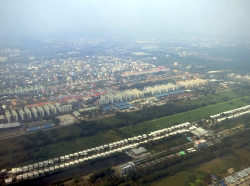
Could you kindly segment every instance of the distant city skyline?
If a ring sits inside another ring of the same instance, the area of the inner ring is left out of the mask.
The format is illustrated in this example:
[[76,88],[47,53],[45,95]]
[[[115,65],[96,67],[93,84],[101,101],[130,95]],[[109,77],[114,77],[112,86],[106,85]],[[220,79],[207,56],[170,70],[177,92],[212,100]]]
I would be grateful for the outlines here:
[[103,1],[99,0],[71,1],[48,0],[38,1],[29,0],[19,1],[10,0],[0,2],[0,23],[1,27],[0,32],[0,37],[4,38],[25,37],[45,37],[49,36],[70,37],[164,37],[173,36],[177,37],[190,36],[224,36],[229,37],[233,36],[250,37],[249,31],[250,29],[250,15],[249,11],[250,5],[250,1],[244,0],[233,1],[223,0],[219,1],[215,0],[206,0],[202,1],[196,0],[178,0],[172,1],[168,0],[164,1],[160,0],[151,1],[147,0],[107,0]]

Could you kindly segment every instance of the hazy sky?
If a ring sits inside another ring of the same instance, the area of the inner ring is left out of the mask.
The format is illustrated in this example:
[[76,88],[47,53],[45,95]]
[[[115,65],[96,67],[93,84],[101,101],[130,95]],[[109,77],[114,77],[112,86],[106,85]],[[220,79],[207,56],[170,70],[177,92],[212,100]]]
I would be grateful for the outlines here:
[[142,36],[157,37],[166,36],[192,36],[235,35],[250,36],[250,0],[0,0],[0,36],[58,36],[64,35],[67,36],[90,36],[94,37],[119,36],[133,36],[137,37]]

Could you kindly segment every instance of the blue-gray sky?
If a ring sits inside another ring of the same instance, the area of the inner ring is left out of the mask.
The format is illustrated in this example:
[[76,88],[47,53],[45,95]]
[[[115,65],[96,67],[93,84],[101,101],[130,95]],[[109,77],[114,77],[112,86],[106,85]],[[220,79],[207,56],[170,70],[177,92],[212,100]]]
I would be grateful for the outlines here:
[[250,0],[0,0],[0,36],[49,36],[53,35],[76,36],[94,36],[98,37],[115,36],[130,36],[134,37],[145,36],[153,37],[182,36],[214,36],[230,35],[241,36],[250,36]]

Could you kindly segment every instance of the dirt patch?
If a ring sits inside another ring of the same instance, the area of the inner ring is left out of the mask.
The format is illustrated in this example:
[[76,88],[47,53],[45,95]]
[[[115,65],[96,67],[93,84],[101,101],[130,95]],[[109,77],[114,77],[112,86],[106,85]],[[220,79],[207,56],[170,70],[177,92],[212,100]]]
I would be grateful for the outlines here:
[[15,136],[21,134],[21,129],[22,131],[21,127],[20,127],[13,129],[14,128],[10,128],[5,130],[0,130],[0,138],[8,137],[11,136]]
[[226,171],[230,174],[232,174],[234,172],[234,168],[230,168]]
[[25,123],[27,128],[36,126],[40,126],[40,125],[53,123],[53,121],[52,120],[48,120],[46,121],[39,121],[33,122]]

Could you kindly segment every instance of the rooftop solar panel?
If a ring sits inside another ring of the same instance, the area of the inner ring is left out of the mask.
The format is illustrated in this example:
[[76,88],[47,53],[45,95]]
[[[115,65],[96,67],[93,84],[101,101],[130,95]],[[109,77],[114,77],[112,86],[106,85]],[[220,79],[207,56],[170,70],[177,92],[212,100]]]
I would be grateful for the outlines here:
[[48,128],[53,127],[53,124],[47,124],[43,125],[43,128]]
[[109,106],[107,106],[102,108],[106,111],[111,109],[113,107]]
[[39,130],[41,128],[38,126],[34,127],[31,127],[26,130],[29,131],[29,132]]
[[123,107],[118,107],[119,110],[128,109],[130,107],[126,106],[121,106]]
[[124,102],[121,102],[117,103],[112,104],[117,107],[118,105],[118,107],[121,106],[129,104],[130,103]]

